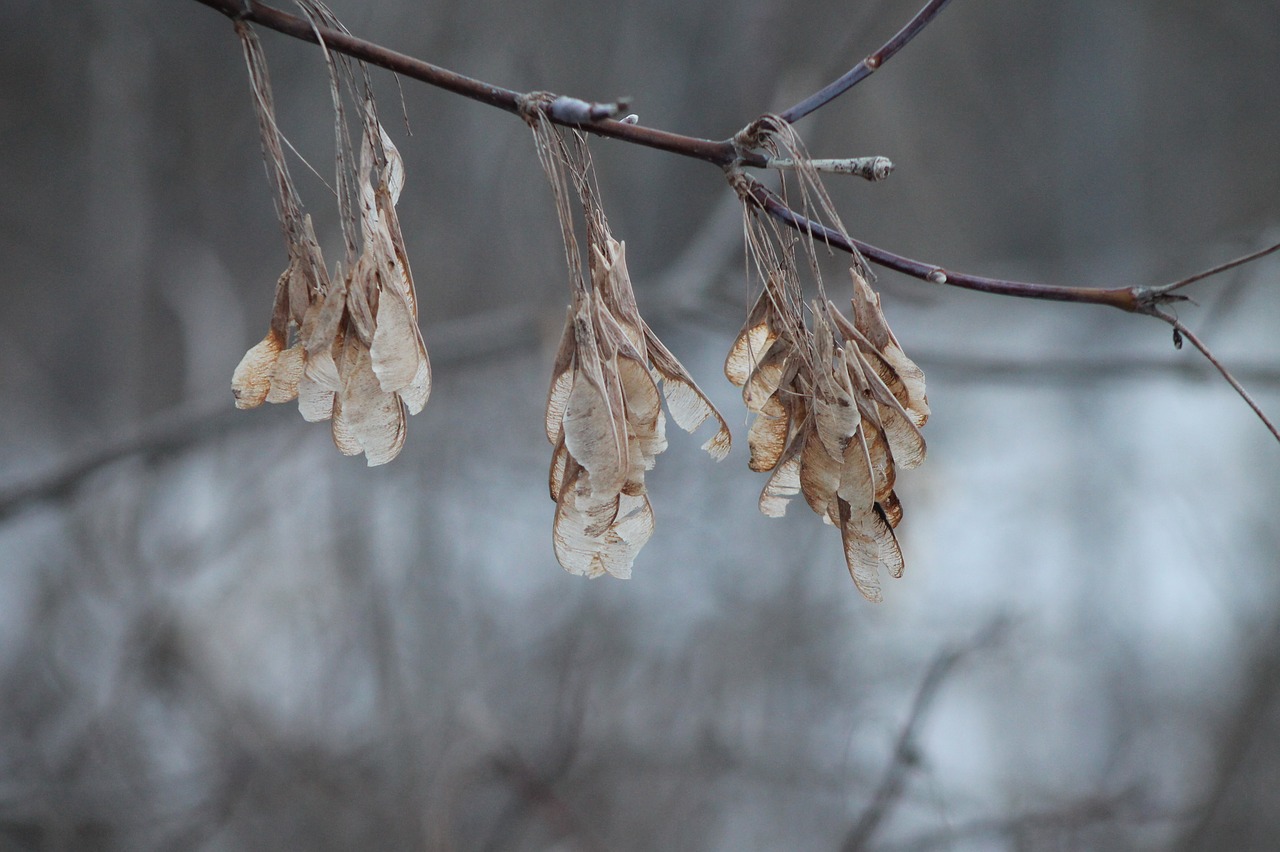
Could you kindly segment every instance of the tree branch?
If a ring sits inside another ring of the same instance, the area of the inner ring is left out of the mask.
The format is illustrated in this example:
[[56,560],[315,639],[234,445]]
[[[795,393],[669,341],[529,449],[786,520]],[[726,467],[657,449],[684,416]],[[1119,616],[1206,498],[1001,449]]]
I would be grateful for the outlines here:
[[930,0],[894,37],[839,78],[781,113],[783,120],[792,124],[830,102],[869,76],[905,46],[938,15],[951,0]]
[[[994,294],[1026,298],[1105,305],[1131,312],[1148,313],[1150,306],[1183,299],[1169,292],[1174,286],[1139,288],[1084,288],[1011,281],[950,271],[936,265],[914,260],[857,240],[846,242],[841,236],[795,211],[761,184],[756,184],[754,198],[759,207],[785,224],[845,251],[858,250],[874,263],[921,280]],[[313,26],[310,22],[253,0],[196,0],[236,20],[245,20],[314,44],[320,39],[332,50],[517,115],[525,94],[462,75],[336,30]],[[577,123],[566,120],[563,113],[550,115],[551,121],[597,135],[710,162],[723,168],[744,167],[769,168],[769,158],[757,152],[742,150],[732,139],[713,141],[612,119]],[[799,113],[805,115],[822,105],[813,100],[824,95],[827,102],[871,73],[857,71],[865,65],[875,68],[897,53],[945,7],[950,0],[931,0],[898,34],[850,72],[801,103],[815,102]],[[1192,281],[1239,263],[1232,264],[1195,276]],[[782,115],[799,117],[797,104]]]
[[225,400],[191,403],[169,410],[118,436],[110,436],[69,455],[65,460],[26,480],[0,484],[0,522],[32,503],[48,499],[59,499],[70,493],[85,479],[98,470],[118,460],[140,454],[150,454],[180,451],[218,432],[233,420]]
[[[303,18],[286,13],[254,0],[196,0],[236,20],[245,20],[304,41],[315,43],[321,38],[329,49],[407,77],[518,115],[524,94],[466,76],[333,29],[316,27]],[[578,124],[552,114],[554,123],[578,128],[591,133],[714,163],[725,167],[740,156],[729,139],[719,142],[682,135],[627,122],[605,119]],[[757,155],[744,164],[762,166],[765,160]]]
[[1106,305],[1130,312],[1140,312],[1144,306],[1134,288],[1080,288],[996,279],[950,271],[938,266],[904,257],[853,238],[846,240],[843,235],[794,211],[774,193],[758,182],[752,181],[751,199],[764,211],[797,230],[833,247],[849,252],[856,250],[873,263],[925,281],[994,294],[1046,300]]
[[[1206,346],[1161,307],[1188,298],[1173,291],[1280,249],[1274,246],[1166,285],[1113,288],[1086,288],[1013,281],[950,271],[936,265],[920,262],[839,234],[793,210],[775,194],[753,180],[748,199],[773,218],[832,247],[860,253],[873,263],[924,281],[999,295],[1100,305],[1159,318],[1173,326],[1177,343],[1183,335],[1201,351],[1254,410],[1279,441],[1280,432]],[[323,42],[330,49],[411,78],[519,115],[529,95],[471,78],[338,31],[323,27],[252,0],[197,0],[236,21],[249,21],[311,43]],[[598,135],[710,162],[732,172],[745,167],[768,168],[768,157],[757,151],[747,150],[733,138],[717,141],[682,135],[633,123],[630,116],[618,121],[604,116],[617,115],[623,104],[597,104],[562,98],[571,108],[545,111],[548,120]],[[782,113],[780,118],[791,123],[821,107],[862,80],[899,51],[940,13],[950,0],[931,0],[890,40],[840,78]]]
[[1205,357],[1252,410],[1274,437],[1280,442],[1280,431],[1262,410],[1259,405],[1230,371],[1214,354],[1203,341],[1176,318],[1162,311],[1155,311],[1150,314],[1170,324],[1174,330],[1176,345],[1180,345],[1181,338],[1188,340]]

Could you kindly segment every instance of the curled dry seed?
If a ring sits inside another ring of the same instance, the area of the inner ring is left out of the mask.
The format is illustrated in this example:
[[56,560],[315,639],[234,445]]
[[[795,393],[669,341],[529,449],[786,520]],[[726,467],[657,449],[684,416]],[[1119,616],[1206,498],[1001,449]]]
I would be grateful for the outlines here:
[[[317,315],[306,346],[316,365],[306,375],[333,395],[332,412],[334,442],[345,455],[364,453],[370,466],[389,462],[401,451],[405,440],[406,414],[420,413],[430,394],[431,374],[427,352],[417,324],[417,308],[412,279],[394,207],[403,184],[404,169],[399,153],[367,107],[358,183],[362,251],[341,286],[330,291],[316,307]],[[310,400],[305,413],[322,414],[323,397]]]

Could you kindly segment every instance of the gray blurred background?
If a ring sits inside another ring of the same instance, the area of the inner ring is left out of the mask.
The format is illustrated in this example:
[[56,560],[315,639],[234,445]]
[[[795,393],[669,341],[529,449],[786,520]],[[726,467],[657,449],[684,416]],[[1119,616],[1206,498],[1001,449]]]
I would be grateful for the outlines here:
[[[740,446],[718,466],[678,431],[649,480],[659,526],[627,582],[569,577],[552,557],[542,404],[568,287],[551,201],[525,126],[510,115],[406,81],[404,122],[387,122],[408,167],[401,212],[437,385],[400,458],[382,469],[337,454],[323,425],[304,424],[292,405],[234,412],[228,382],[243,351],[262,336],[285,255],[263,170],[243,60],[228,20],[193,1],[0,4],[2,187],[0,344],[0,849],[611,849],[1274,849],[1280,841],[1280,526],[1275,522],[1280,450],[1239,399],[1160,323],[1103,309],[992,297],[881,275],[887,318],[930,380],[929,462],[900,478],[907,573],[876,607],[859,598],[841,561],[838,537],[801,503],[779,521],[755,512],[762,477],[746,470],[745,413],[719,367],[748,302],[737,210],[716,168],[615,142],[593,141],[606,209],[628,252],[642,310],[729,418]],[[830,182],[853,235],[904,254],[975,273],[1083,285],[1162,283],[1280,239],[1280,8],[1271,0],[960,1],[872,79],[799,125],[815,156],[886,154],[899,168],[887,183]],[[716,139],[817,87],[878,45],[914,13],[921,0],[582,3],[332,1],[353,33],[501,85],[604,99],[630,94],[643,123]],[[1198,286],[1181,312],[1274,415],[1280,410],[1280,262],[1265,261]],[[323,65],[314,47],[263,31],[284,132],[328,179],[332,124]],[[292,168],[331,259],[340,255],[332,197],[295,159]],[[384,116],[398,113],[395,81],[377,73]]]

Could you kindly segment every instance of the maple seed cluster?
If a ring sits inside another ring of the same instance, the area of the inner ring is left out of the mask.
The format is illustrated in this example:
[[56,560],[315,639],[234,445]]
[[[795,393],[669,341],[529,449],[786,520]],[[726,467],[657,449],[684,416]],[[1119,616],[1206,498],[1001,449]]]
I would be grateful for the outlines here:
[[[719,429],[702,447],[715,459],[724,459],[732,441],[726,424],[686,370],[640,316],[625,259],[625,245],[612,237],[594,188],[594,176],[582,136],[566,139],[538,110],[525,114],[534,131],[540,157],[549,177],[560,214],[573,295],[553,371],[546,412],[546,435],[554,448],[549,478],[550,497],[557,503],[552,535],[557,559],[570,574],[630,578],[634,560],[654,530],[654,516],[643,477],[667,445],[662,396],[675,423],[690,433],[713,417]],[[583,276],[569,206],[568,179],[573,179],[586,221],[589,274]]]
[[[725,362],[726,377],[741,388],[746,408],[755,415],[748,434],[751,470],[770,473],[759,500],[760,512],[773,518],[784,514],[790,499],[799,493],[823,521],[840,529],[846,565],[859,591],[871,601],[881,601],[880,570],[899,578],[905,566],[895,532],[904,512],[894,489],[897,470],[914,468],[924,461],[926,449],[920,430],[929,416],[923,372],[907,357],[885,321],[878,295],[870,287],[863,258],[853,252],[851,321],[826,297],[816,237],[785,232],[760,210],[760,198],[770,191],[739,168],[726,170],[729,181],[742,200],[747,252],[763,287]],[[756,150],[789,164],[804,213],[850,241],[813,163],[791,125],[779,116],[766,114],[734,136],[740,150]],[[805,308],[801,270],[806,268],[819,297]]]
[[311,422],[331,420],[333,441],[345,455],[364,454],[370,466],[388,463],[402,450],[406,434],[406,414],[417,414],[425,405],[431,389],[430,363],[419,328],[415,289],[395,208],[405,181],[402,158],[378,121],[371,94],[364,100],[359,167],[355,163],[343,122],[337,75],[332,72],[339,154],[338,161],[339,206],[347,239],[347,268],[339,264],[330,278],[308,214],[304,215],[284,159],[261,48],[248,26],[238,26],[249,64],[264,152],[278,192],[277,207],[288,246],[290,263],[278,280],[269,333],[246,353],[234,372],[232,385],[236,406],[242,409],[297,400],[302,417]]
[[[298,400],[300,413],[310,422],[332,419],[332,434],[338,449],[349,456],[364,453],[370,466],[386,463],[399,454],[406,437],[406,413],[415,414],[423,409],[430,393],[431,373],[426,349],[418,326],[415,292],[394,207],[403,184],[403,171],[398,151],[378,126],[385,165],[373,168],[373,147],[368,138],[362,152],[360,192],[363,252],[345,276],[340,267],[334,279],[313,282],[306,272],[314,266],[293,259],[277,285],[277,306],[268,335],[245,354],[232,379],[237,408]],[[283,348],[290,329],[296,334],[293,346]]]
[[922,371],[906,356],[884,320],[878,297],[856,270],[851,270],[854,286],[852,323],[830,301],[813,303],[814,331],[807,329],[798,311],[791,309],[775,277],[766,285],[731,349],[725,365],[726,377],[742,389],[744,404],[756,416],[748,432],[751,470],[771,473],[758,503],[765,516],[782,517],[792,496],[801,493],[813,511],[840,530],[847,566],[860,592],[871,601],[881,601],[879,570],[883,567],[891,576],[902,577],[904,563],[894,531],[902,517],[902,507],[894,491],[896,467],[914,468],[925,460],[925,444],[919,430],[929,416]]
[[[765,187],[735,166],[726,175],[742,200],[747,254],[763,287],[727,357],[724,370],[754,417],[749,430],[750,469],[770,474],[758,502],[763,515],[779,517],[798,493],[825,522],[840,529],[846,565],[862,595],[881,601],[880,570],[901,577],[904,563],[894,530],[904,514],[895,490],[896,471],[921,465],[927,452],[920,430],[929,416],[923,373],[905,354],[887,324],[861,258],[854,253],[851,321],[825,296],[815,238],[785,233],[760,210]],[[370,466],[392,461],[404,446],[407,415],[421,412],[431,391],[431,369],[419,325],[414,285],[395,208],[405,181],[402,158],[378,121],[367,74],[362,88],[350,65],[343,64],[347,91],[362,93],[358,167],[343,115],[343,76],[326,50],[335,115],[338,203],[347,252],[331,277],[286,167],[262,50],[249,26],[236,22],[248,64],[265,155],[290,260],[278,281],[269,331],[243,358],[231,381],[237,408],[296,400],[307,421],[331,420],[334,442],[344,454],[364,454]],[[718,428],[702,448],[718,461],[728,454],[732,440],[726,421],[640,314],[627,267],[625,245],[613,236],[602,208],[586,136],[579,130],[562,130],[551,121],[566,99],[540,91],[522,97],[519,111],[533,132],[538,158],[550,181],[565,250],[572,298],[552,373],[544,426],[553,449],[548,484],[555,511],[552,542],[559,563],[573,575],[627,578],[656,525],[644,478],[667,446],[664,400],[672,421],[690,433],[712,419]],[[794,174],[804,212],[848,238],[798,134],[779,116],[765,115],[733,137],[740,151],[759,150]],[[320,3],[301,0],[312,22],[341,27]],[[806,307],[800,271],[809,268],[819,297]],[[585,253],[578,246],[579,223],[586,236]]]
[[667,445],[658,381],[662,383],[672,417],[681,428],[692,432],[713,415],[721,427],[703,448],[719,461],[727,455],[731,444],[727,426],[679,363],[639,315],[626,267],[624,245],[608,236],[604,245],[591,245],[591,288],[576,287],[555,364],[546,413],[547,437],[555,447],[549,480],[551,496],[557,505],[553,529],[556,557],[567,571],[578,575],[629,577],[635,557],[654,529],[654,517],[644,485],[644,472],[654,467],[656,457]]

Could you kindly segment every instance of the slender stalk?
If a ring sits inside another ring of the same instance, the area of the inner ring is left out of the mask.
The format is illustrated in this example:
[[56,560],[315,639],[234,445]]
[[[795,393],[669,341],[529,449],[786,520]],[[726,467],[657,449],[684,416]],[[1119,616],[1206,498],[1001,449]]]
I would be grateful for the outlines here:
[[991,278],[946,270],[939,266],[904,257],[853,238],[846,240],[842,234],[795,212],[763,185],[753,182],[751,198],[763,210],[786,224],[827,244],[845,251],[858,251],[873,263],[933,283],[994,294],[1045,300],[1106,305],[1130,312],[1140,312],[1142,304],[1132,288],[1080,288]]
[[1144,291],[1154,294],[1165,294],[1229,270],[1255,261],[1280,249],[1280,242],[1266,248],[1255,251],[1184,278],[1167,284],[1148,288]]
[[781,113],[781,117],[789,123],[793,123],[822,107],[869,76],[897,53],[934,19],[951,0],[930,0],[901,30],[875,52],[860,62],[839,78]]
[[1148,314],[1167,322],[1181,338],[1188,340],[1212,365],[1253,411],[1258,418],[1277,440],[1280,441],[1280,430],[1262,410],[1259,405],[1229,370],[1200,339],[1176,318],[1162,311],[1152,311]]

